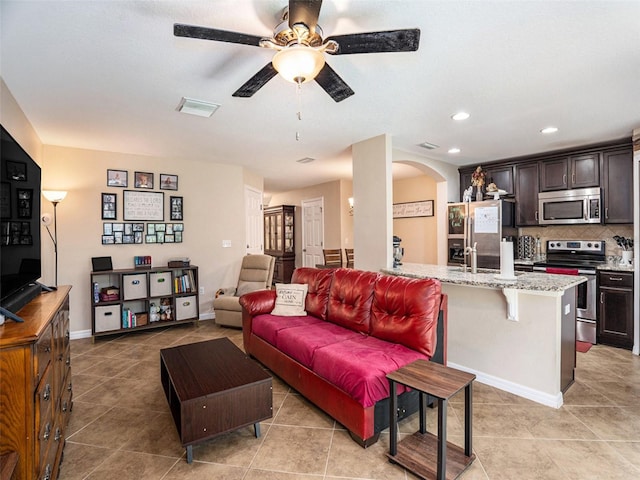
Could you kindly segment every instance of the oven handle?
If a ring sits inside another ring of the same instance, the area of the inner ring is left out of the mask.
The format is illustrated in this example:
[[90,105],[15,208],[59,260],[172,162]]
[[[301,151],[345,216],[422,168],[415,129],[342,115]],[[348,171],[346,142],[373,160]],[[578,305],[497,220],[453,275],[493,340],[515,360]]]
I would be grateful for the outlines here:
[[[597,271],[593,270],[588,270],[578,269],[578,275],[595,275]],[[538,272],[546,273],[546,267],[533,266],[533,271]],[[567,267],[556,267],[559,268],[569,268]]]

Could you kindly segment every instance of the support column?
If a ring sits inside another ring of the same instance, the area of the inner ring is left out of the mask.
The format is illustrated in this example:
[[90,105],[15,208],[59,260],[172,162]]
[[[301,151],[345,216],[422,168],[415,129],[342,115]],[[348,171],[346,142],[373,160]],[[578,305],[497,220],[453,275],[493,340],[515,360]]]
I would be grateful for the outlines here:
[[393,223],[392,218],[392,143],[390,135],[385,134],[352,145],[353,171],[354,223],[354,244],[356,268],[365,270],[378,271],[382,268],[391,268],[393,263],[392,252]]

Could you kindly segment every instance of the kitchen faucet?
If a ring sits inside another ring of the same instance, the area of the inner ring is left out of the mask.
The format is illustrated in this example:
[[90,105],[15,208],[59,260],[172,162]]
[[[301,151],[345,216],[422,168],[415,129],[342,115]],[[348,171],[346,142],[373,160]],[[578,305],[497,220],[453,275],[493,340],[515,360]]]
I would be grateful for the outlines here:
[[465,265],[464,270],[466,273],[466,256],[469,255],[471,260],[471,273],[476,275],[477,271],[477,242],[474,242],[473,247],[469,246],[468,245],[465,249]]

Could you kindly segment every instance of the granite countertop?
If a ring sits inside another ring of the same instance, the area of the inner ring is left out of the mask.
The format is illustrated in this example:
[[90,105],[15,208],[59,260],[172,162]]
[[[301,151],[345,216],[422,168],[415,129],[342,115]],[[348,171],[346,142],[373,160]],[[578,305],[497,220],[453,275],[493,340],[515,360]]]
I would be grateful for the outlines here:
[[443,283],[490,288],[508,288],[520,290],[538,291],[561,292],[586,281],[587,277],[581,276],[550,274],[538,272],[515,272],[516,280],[506,280],[498,278],[500,270],[484,269],[478,269],[478,273],[463,272],[461,267],[437,265],[406,263],[397,268],[382,269],[382,273],[415,278],[434,278],[439,280]]
[[598,266],[596,270],[603,270],[614,271],[629,272],[633,273],[634,269],[633,265],[621,265],[617,262],[609,262],[609,263]]

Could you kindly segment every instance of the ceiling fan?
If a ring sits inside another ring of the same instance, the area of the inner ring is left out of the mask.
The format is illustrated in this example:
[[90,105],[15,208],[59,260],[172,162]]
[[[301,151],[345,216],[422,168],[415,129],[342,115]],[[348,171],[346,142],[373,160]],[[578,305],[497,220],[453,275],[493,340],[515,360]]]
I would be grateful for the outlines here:
[[324,53],[335,55],[367,53],[416,51],[419,46],[420,29],[407,29],[338,35],[322,39],[323,31],[317,23],[323,0],[289,0],[289,6],[284,12],[281,23],[274,29],[273,36],[268,38],[236,32],[183,24],[174,24],[174,36],[186,37],[256,46],[273,49],[277,51],[272,60],[236,91],[232,96],[239,97],[250,97],[254,94],[278,73],[289,81],[299,84],[314,80],[338,103],[355,93],[325,61]]

